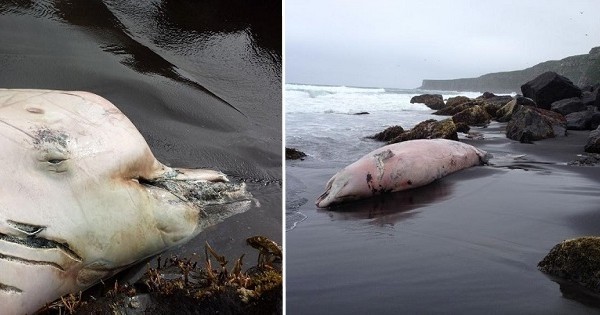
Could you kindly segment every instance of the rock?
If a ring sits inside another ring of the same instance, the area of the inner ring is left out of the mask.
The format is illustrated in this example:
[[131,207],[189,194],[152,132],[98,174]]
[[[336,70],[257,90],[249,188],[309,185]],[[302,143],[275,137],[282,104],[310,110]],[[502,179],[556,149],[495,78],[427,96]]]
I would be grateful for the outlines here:
[[596,166],[600,165],[600,154],[596,153],[585,153],[583,154],[577,156],[579,157],[575,160],[567,162],[568,165],[583,166]]
[[286,146],[286,160],[298,160],[296,159],[304,160],[304,159],[306,156],[306,154],[294,148],[287,148]]
[[565,115],[576,112],[586,110],[587,107],[584,105],[580,98],[576,97],[564,99],[556,101],[551,104],[551,110],[559,113]]
[[480,96],[476,98],[480,99],[488,99],[493,97],[497,97],[496,96],[494,93],[486,91],[487,92],[485,92]]
[[485,102],[487,103],[483,106],[483,108],[488,114],[492,118],[497,116],[497,113],[499,109],[503,107],[504,106],[496,103],[489,103]]
[[486,99],[483,99],[486,104],[493,104],[503,106],[509,102],[513,100],[513,97],[509,95],[501,95],[499,96],[493,96]]
[[464,133],[466,134],[469,133],[470,129],[469,125],[466,124],[462,122],[458,122],[460,123],[455,123],[457,130],[457,132]]
[[446,105],[446,107],[439,110],[431,114],[437,115],[441,115],[452,116],[464,110],[477,105],[483,106],[484,102],[480,100],[468,100],[467,102],[452,104],[454,105]]
[[354,115],[366,115],[371,113],[368,112],[358,112],[356,113],[352,114]]
[[529,106],[522,106],[519,110],[513,114],[511,119],[506,126],[506,136],[511,139],[526,143],[553,137],[566,135],[566,121],[563,115],[551,111]]
[[456,125],[458,123],[463,123],[470,126],[485,126],[489,124],[492,117],[484,110],[482,106],[476,105],[466,109],[452,116],[452,119]]
[[582,103],[586,106],[594,106],[597,96],[598,91],[597,90],[595,91],[583,91],[582,94],[581,99]]
[[536,106],[535,102],[528,98],[521,96],[517,96],[512,100],[498,110],[494,116],[498,122],[505,122],[509,121],[514,113],[520,109],[522,105],[531,106]]
[[567,240],[553,247],[550,251],[538,264],[539,270],[550,275],[572,281],[589,289],[596,293],[600,293],[600,257],[600,237],[581,237],[575,239]]
[[497,121],[500,122],[505,122],[509,121],[512,117],[512,115],[522,107],[522,105],[518,105],[516,99],[508,103],[498,110],[497,111],[495,116]]
[[463,96],[455,96],[457,97],[452,97],[447,99],[446,104],[446,106],[454,106],[459,105],[466,102],[471,101],[471,99],[467,97]]
[[424,121],[418,124],[410,130],[405,132],[388,142],[388,144],[417,139],[429,139],[440,138],[454,140],[458,140],[457,128],[452,119],[450,118],[439,121],[432,119]]
[[434,110],[438,110],[444,107],[446,107],[445,106],[442,95],[438,94],[425,94],[421,95],[415,96],[411,98],[410,103],[420,103],[424,104],[430,108]]
[[515,99],[519,105],[524,105],[537,107],[537,105],[533,99],[519,95],[515,97]]
[[404,129],[401,126],[397,125],[396,126],[392,126],[387,128],[383,131],[372,136],[368,136],[367,138],[368,138],[380,141],[389,141],[397,137],[401,134],[404,133]]
[[600,127],[598,127],[598,128],[590,132],[587,143],[584,148],[584,151],[590,153],[600,153]]
[[[600,113],[596,112],[595,107],[591,106],[588,106],[587,110],[571,113],[564,116],[567,122],[567,130],[591,130],[595,129],[600,121]],[[594,122],[596,127],[591,127]]]
[[569,80],[569,79],[554,72],[549,71],[542,74],[521,86],[521,90],[524,96],[530,98],[536,102],[537,106],[543,109],[549,109],[552,103],[559,100],[574,97],[581,97],[582,91]]
[[589,129],[592,130],[593,130],[599,127],[600,125],[600,112],[596,112],[596,110],[592,115],[592,116],[590,120],[590,124]]

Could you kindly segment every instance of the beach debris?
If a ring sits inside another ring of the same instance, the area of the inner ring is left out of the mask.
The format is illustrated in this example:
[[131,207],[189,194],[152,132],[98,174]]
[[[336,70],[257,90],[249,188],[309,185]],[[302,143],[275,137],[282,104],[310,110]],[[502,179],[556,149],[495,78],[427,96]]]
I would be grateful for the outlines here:
[[253,236],[246,239],[247,244],[254,248],[259,250],[259,253],[257,265],[264,268],[265,267],[272,268],[272,264],[276,261],[282,261],[282,250],[280,246],[275,242],[263,236]]
[[133,284],[121,283],[115,279],[113,286],[103,282],[102,292],[97,294],[69,294],[47,305],[35,314],[66,314],[111,313],[136,314],[155,313],[167,309],[174,303],[186,310],[216,312],[233,310],[237,313],[254,312],[261,309],[271,314],[281,308],[282,295],[281,246],[264,236],[254,236],[247,239],[247,244],[259,251],[258,264],[243,271],[243,254],[233,261],[233,265],[229,267],[230,262],[225,256],[220,254],[206,242],[204,248],[204,259],[200,261],[195,253],[190,257],[181,257],[174,255],[165,258],[161,256],[156,257],[156,264],[152,268],[149,263],[142,277]]

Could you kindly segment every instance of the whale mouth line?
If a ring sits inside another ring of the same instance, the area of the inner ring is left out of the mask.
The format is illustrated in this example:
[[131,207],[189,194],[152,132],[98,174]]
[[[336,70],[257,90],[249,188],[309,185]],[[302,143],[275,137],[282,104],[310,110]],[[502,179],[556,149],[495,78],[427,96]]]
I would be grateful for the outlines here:
[[24,292],[19,288],[14,286],[4,284],[0,282],[0,292],[5,291],[3,292],[12,293],[17,293],[19,294]]
[[[24,237],[8,234],[0,233],[0,241],[21,245],[29,248],[46,250],[49,249],[56,249],[58,250],[70,258],[78,262],[82,262],[84,260],[76,252],[72,250],[68,244],[59,242],[35,235],[36,233],[32,235],[30,234]],[[24,263],[35,264],[44,264],[52,266],[64,271],[64,269],[58,264],[51,262],[31,260],[22,258],[15,256],[4,254],[0,252],[0,259],[20,261]]]
[[28,265],[49,266],[57,269],[64,272],[64,268],[58,264],[53,262],[48,261],[44,261],[32,260],[19,257],[0,253],[0,259],[3,260],[20,263]]

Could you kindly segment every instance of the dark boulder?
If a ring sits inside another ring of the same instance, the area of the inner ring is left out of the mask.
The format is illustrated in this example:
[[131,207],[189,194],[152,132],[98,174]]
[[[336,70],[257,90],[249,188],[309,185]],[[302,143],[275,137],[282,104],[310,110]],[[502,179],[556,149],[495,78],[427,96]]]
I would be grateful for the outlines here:
[[581,97],[582,92],[580,88],[574,85],[569,79],[554,72],[549,71],[542,74],[521,86],[521,90],[524,96],[530,98],[536,102],[537,106],[543,109],[549,109],[552,103],[559,100],[574,97]]
[[304,160],[304,159],[306,156],[306,154],[294,148],[287,148],[286,146],[286,160],[298,160],[296,159]]
[[492,117],[486,112],[482,106],[476,105],[464,110],[452,116],[452,120],[453,120],[455,124],[462,123],[471,126],[485,126],[489,124]]
[[595,107],[591,106],[588,106],[587,110],[571,113],[564,116],[567,122],[567,129],[572,130],[592,130],[597,128],[600,118],[600,113],[596,111]]
[[368,112],[358,112],[356,113],[352,114],[354,115],[367,115],[371,113]]
[[529,106],[522,106],[519,110],[513,114],[511,119],[506,126],[506,136],[511,139],[526,143],[553,137],[566,135],[566,121],[563,115],[551,111]]
[[587,108],[581,100],[581,99],[577,97],[568,98],[556,101],[551,104],[551,110],[559,113],[563,115],[567,115],[568,114],[585,110]]
[[589,129],[592,130],[593,130],[599,127],[600,125],[600,112],[595,111],[592,115],[592,116],[590,120],[590,124]]
[[444,101],[442,95],[438,94],[425,94],[421,95],[415,96],[411,98],[410,103],[420,103],[424,104],[430,108],[434,110],[438,110],[444,107],[445,107]]
[[451,118],[439,121],[432,119],[424,121],[418,124],[410,130],[406,131],[387,143],[390,144],[405,141],[419,139],[430,139],[441,138],[453,140],[458,140],[457,128]]
[[550,251],[538,264],[539,270],[550,275],[568,280],[583,286],[597,293],[600,293],[600,257],[600,237],[581,237],[575,239],[567,240],[553,247]]
[[404,133],[404,129],[401,126],[397,125],[396,126],[392,126],[387,128],[381,132],[371,136],[366,137],[368,138],[380,141],[389,141],[397,137],[401,134]]
[[595,91],[583,91],[582,93],[581,100],[584,105],[589,106],[595,106],[596,99],[598,95],[598,91],[597,90]]
[[600,153],[600,127],[598,127],[598,128],[590,132],[587,143],[584,148],[585,153],[586,152],[593,153]]

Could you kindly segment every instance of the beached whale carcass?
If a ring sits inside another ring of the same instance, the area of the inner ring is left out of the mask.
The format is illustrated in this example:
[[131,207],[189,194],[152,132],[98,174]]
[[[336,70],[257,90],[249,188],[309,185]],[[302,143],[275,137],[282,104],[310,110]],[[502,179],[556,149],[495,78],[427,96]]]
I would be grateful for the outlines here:
[[428,184],[442,177],[459,170],[484,163],[489,159],[487,153],[470,145],[456,141],[444,139],[422,139],[402,142],[381,147],[367,154],[355,162],[347,166],[332,177],[327,184],[325,192],[316,200],[317,207],[326,207],[343,202],[365,198],[388,192],[395,192],[418,187]]
[[213,225],[232,215],[246,211],[250,206],[251,198],[244,185],[229,183],[225,175],[213,170],[194,170],[170,168],[157,161],[142,136],[124,114],[106,99],[92,93],[42,90],[16,90],[0,89],[0,233],[0,302],[2,314],[31,314],[44,305],[67,293],[80,291],[140,260],[159,253],[169,247],[186,242],[208,226]]

